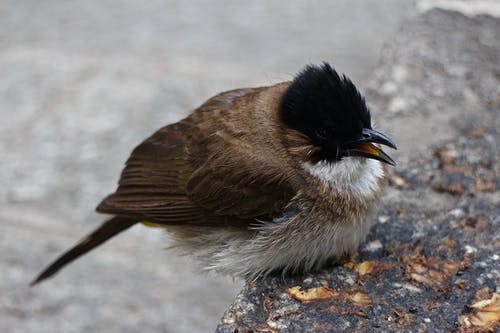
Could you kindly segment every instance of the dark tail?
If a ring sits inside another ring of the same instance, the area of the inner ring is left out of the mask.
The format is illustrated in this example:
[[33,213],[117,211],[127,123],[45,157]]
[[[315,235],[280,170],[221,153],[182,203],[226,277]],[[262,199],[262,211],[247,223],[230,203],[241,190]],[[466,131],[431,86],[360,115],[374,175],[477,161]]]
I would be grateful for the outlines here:
[[72,248],[62,255],[38,275],[30,284],[30,287],[50,277],[66,265],[103,243],[109,239],[137,223],[136,221],[124,217],[116,216],[105,222],[98,228],[79,242]]

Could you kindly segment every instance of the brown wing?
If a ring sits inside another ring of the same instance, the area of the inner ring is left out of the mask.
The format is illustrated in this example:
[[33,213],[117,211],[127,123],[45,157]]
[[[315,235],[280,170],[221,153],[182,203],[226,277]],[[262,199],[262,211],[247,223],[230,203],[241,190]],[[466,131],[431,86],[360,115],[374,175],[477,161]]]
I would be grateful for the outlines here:
[[211,138],[211,144],[216,147],[210,156],[193,174],[190,178],[186,188],[189,198],[198,205],[207,209],[212,213],[219,216],[235,216],[242,219],[262,218],[271,217],[279,214],[295,193],[292,180],[284,170],[283,166],[276,161],[274,156],[265,150],[254,147],[251,142],[243,142],[236,138],[231,138],[216,132]]
[[202,119],[214,119],[209,115],[211,104],[215,108],[229,108],[233,105],[224,99],[224,103],[210,103],[195,117],[163,128],[136,148],[129,159],[120,179],[118,191],[104,199],[97,209],[100,212],[124,215],[166,224],[211,224],[223,221],[233,223],[269,217],[277,215],[293,196],[300,180],[292,179],[290,172],[284,172],[283,163],[276,157],[270,147],[259,147],[243,135],[235,136],[224,130],[224,125],[216,122],[205,121]]
[[182,223],[186,222],[201,223],[205,220],[205,211],[200,207],[195,205],[186,195],[185,186],[194,168],[189,164],[186,140],[184,133],[187,129],[175,124],[163,128],[135,148],[127,162],[120,179],[117,191],[103,200],[97,208],[99,212],[123,215],[165,223]]

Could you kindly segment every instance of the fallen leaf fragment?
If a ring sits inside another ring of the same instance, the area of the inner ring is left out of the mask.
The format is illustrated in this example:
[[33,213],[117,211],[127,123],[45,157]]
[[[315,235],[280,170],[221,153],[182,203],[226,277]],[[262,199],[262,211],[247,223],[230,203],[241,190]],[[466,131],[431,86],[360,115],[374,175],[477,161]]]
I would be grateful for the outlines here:
[[428,286],[436,291],[446,292],[449,290],[450,278],[458,273],[457,272],[466,268],[470,263],[466,260],[459,262],[441,260],[440,258],[426,256],[424,251],[421,247],[417,247],[413,252],[404,254],[401,259],[406,265],[406,271],[410,279]]
[[481,127],[477,128],[470,133],[473,137],[478,138],[479,138],[485,135],[486,133],[486,129],[484,127]]
[[339,296],[339,293],[328,287],[323,286],[312,288],[305,290],[301,290],[301,287],[297,286],[286,289],[288,290],[286,291],[294,298],[302,302],[308,302],[316,300],[325,299],[331,298]]
[[287,292],[294,298],[304,303],[318,304],[328,311],[338,313],[345,315],[354,315],[362,317],[367,317],[367,309],[372,305],[372,301],[367,294],[357,291],[346,292],[341,290],[337,291],[327,287],[323,286],[302,290],[299,286],[287,288]]
[[457,183],[444,186],[446,185],[439,185],[433,186],[434,190],[441,193],[446,192],[452,195],[458,196],[462,196],[465,192],[465,188],[463,184],[455,184]]
[[475,190],[479,192],[489,192],[491,193],[496,191],[496,189],[495,182],[480,178],[477,178],[475,182]]
[[372,303],[371,299],[366,294],[359,292],[357,292],[353,294],[348,296],[348,298],[354,305],[363,307],[371,305]]
[[383,273],[393,268],[393,266],[391,263],[379,261],[366,261],[359,263],[354,263],[350,262],[343,266],[353,270],[358,273],[359,277],[364,277],[367,275],[374,277],[378,277]]
[[473,332],[495,332],[499,325],[500,321],[500,294],[494,292],[491,298],[478,301],[471,305],[472,313],[465,315],[459,316],[458,320],[460,325],[460,332],[466,333]]
[[489,226],[489,221],[487,217],[480,215],[476,216],[470,216],[460,221],[460,228],[467,231],[472,231],[485,228]]

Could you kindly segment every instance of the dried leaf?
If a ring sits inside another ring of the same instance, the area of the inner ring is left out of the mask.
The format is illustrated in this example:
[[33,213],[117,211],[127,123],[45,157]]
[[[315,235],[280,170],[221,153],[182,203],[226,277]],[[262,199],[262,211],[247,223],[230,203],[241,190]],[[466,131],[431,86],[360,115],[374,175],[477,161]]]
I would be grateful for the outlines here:
[[359,277],[363,277],[367,275],[374,277],[378,277],[383,273],[393,268],[393,265],[387,262],[377,261],[364,261],[364,262],[353,264],[355,263],[350,263],[345,266],[353,270],[359,274]]
[[485,228],[489,225],[489,222],[487,217],[480,215],[478,216],[468,217],[460,221],[460,227],[464,230],[468,231],[472,231]]
[[418,246],[413,252],[405,254],[402,256],[401,260],[406,263],[406,271],[410,279],[426,285],[436,291],[448,291],[451,277],[457,274],[458,271],[463,269],[469,265],[469,261],[465,260],[461,262],[447,261],[434,257],[427,257],[423,249]]
[[304,303],[310,303],[315,304],[331,312],[339,313],[345,315],[354,315],[362,317],[366,317],[366,310],[372,305],[372,301],[368,295],[359,291],[355,292],[336,291],[328,287],[322,286],[301,291],[299,286],[287,288],[287,292],[294,298]]
[[339,293],[328,287],[323,286],[312,288],[305,290],[301,290],[301,286],[296,286],[287,289],[287,292],[294,298],[302,302],[308,302],[316,300],[332,298],[338,296]]
[[463,184],[459,184],[455,183],[456,184],[444,185],[437,185],[433,187],[434,190],[438,192],[446,192],[450,194],[458,196],[462,196],[465,192],[465,188]]
[[500,294],[494,292],[491,298],[478,301],[469,306],[474,310],[470,314],[459,316],[458,320],[460,325],[460,331],[465,333],[472,332],[493,332],[498,328],[500,321]]
[[354,305],[362,307],[370,306],[372,304],[372,300],[369,297],[369,296],[364,293],[358,292],[348,296],[348,298]]
[[473,137],[478,138],[479,138],[485,135],[486,133],[486,129],[484,127],[481,127],[477,128],[470,133]]
[[475,191],[480,192],[489,192],[491,193],[496,191],[496,186],[494,182],[481,178],[477,178],[475,182]]

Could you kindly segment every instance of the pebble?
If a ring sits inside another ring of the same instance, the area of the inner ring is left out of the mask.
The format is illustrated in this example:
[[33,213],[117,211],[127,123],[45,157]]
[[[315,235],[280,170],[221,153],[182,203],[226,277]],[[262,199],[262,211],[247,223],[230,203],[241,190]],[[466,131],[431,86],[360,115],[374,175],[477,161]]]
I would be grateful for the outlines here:
[[382,248],[383,247],[382,243],[378,240],[375,240],[370,242],[365,245],[365,250],[369,251],[370,252],[374,252]]
[[452,216],[456,218],[460,218],[464,216],[464,214],[465,214],[463,210],[459,208],[456,208],[452,210],[448,213]]
[[464,248],[466,252],[466,254],[470,254],[474,253],[478,251],[477,248],[474,247],[469,245],[465,245]]
[[383,223],[382,224],[387,222],[390,218],[388,215],[382,215],[378,217],[378,218],[379,223]]

